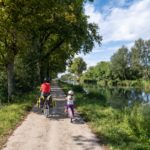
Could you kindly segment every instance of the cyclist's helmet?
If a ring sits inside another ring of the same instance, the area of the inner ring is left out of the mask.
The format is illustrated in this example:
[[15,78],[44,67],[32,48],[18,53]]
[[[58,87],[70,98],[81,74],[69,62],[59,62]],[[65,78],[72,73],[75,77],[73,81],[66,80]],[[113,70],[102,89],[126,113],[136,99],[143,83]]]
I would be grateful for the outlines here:
[[74,92],[71,90],[69,90],[68,93],[68,95],[74,95]]
[[49,82],[49,79],[45,77],[44,80],[44,82]]

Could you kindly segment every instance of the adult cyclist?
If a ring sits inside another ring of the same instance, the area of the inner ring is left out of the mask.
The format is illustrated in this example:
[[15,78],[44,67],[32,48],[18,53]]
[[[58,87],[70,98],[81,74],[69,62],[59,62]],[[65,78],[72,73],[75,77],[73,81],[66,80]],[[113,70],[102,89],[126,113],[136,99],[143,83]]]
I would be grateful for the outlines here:
[[50,95],[51,87],[51,86],[48,79],[46,78],[44,78],[44,81],[41,85],[40,89],[41,93],[41,97],[42,97],[45,96],[43,97]]

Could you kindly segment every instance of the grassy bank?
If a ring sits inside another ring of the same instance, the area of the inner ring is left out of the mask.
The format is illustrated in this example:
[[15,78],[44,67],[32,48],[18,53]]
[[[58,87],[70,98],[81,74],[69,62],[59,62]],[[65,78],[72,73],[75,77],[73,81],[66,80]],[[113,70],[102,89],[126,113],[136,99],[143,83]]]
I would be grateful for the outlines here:
[[103,142],[104,143],[109,146],[110,149],[115,150],[149,150],[150,148],[150,105],[135,105],[131,108],[126,107],[122,109],[113,108],[107,104],[106,98],[95,91],[91,92],[87,94],[83,92],[81,87],[79,86],[75,87],[77,86],[68,85],[63,83],[61,85],[64,89],[66,92],[68,89],[72,89],[75,91],[76,103],[78,111],[80,112],[89,124],[92,129]]
[[36,93],[34,90],[34,92],[26,94],[16,97],[15,98],[15,102],[12,104],[3,105],[0,109],[0,149],[2,145],[3,145],[6,140],[8,135],[12,132],[25,116],[29,110],[31,110],[32,107],[36,100],[37,91]]

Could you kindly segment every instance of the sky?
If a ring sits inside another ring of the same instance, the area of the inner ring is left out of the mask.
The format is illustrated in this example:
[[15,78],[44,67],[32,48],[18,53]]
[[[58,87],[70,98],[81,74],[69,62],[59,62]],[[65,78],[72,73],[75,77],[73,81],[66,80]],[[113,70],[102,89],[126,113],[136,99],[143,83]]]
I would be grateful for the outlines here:
[[103,38],[102,43],[100,47],[96,44],[92,51],[88,54],[84,55],[83,54],[79,54],[78,56],[82,57],[87,64],[88,67],[96,65],[98,62],[103,61],[110,61],[111,56],[121,47],[124,45],[130,49],[134,44],[134,41],[140,38],[146,40],[150,39],[150,0],[95,0],[93,3],[89,2],[85,4],[85,13],[88,17],[89,15],[88,22],[91,23],[95,23],[99,26],[99,30],[100,36],[101,34]]

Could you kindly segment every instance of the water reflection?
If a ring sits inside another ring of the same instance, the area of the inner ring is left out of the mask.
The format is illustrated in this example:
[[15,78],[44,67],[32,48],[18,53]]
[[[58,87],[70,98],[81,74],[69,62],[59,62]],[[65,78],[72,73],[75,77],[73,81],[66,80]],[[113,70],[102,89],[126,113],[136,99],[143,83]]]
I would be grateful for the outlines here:
[[111,87],[113,88],[107,87],[101,87],[94,85],[86,85],[88,84],[84,85],[84,88],[86,92],[93,92],[91,91],[97,92],[97,93],[102,95],[106,98],[107,104],[112,106],[113,107],[121,108],[127,106],[132,106],[136,103],[140,103],[141,104],[146,103],[150,103],[150,93],[147,93],[142,90],[143,89],[125,88],[121,88]]

